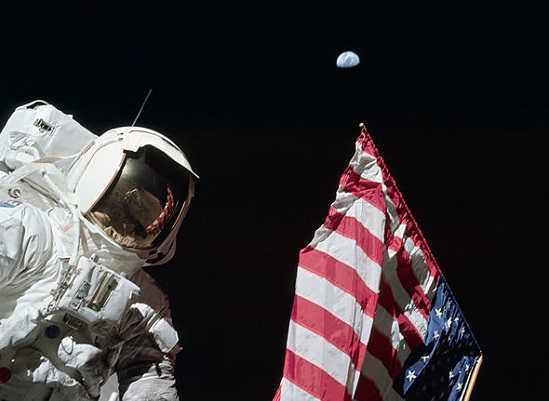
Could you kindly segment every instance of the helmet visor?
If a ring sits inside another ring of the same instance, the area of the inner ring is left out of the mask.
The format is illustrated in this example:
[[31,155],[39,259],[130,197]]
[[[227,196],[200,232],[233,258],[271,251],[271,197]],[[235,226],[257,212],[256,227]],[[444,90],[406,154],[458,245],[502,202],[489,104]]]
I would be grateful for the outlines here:
[[105,193],[95,205],[90,209],[90,216],[108,235],[121,245],[129,248],[144,249],[152,248],[163,240],[170,232],[187,198],[189,183],[188,172],[162,152],[151,146],[146,146],[136,153],[127,152],[124,156],[124,160],[119,171]]

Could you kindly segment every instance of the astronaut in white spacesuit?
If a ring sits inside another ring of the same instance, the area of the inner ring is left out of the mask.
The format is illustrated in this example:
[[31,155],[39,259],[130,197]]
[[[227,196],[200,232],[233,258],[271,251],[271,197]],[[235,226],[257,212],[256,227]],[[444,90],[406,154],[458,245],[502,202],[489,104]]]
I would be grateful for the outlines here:
[[[67,115],[45,102],[38,101],[16,108],[0,135],[0,400],[178,400],[174,372],[175,355],[179,351],[178,336],[172,324],[167,296],[141,267],[165,263],[174,256],[176,236],[194,193],[195,174],[183,152],[170,140],[158,132],[138,127],[116,128],[98,137]],[[102,386],[114,374],[119,388],[112,394],[102,394]]]

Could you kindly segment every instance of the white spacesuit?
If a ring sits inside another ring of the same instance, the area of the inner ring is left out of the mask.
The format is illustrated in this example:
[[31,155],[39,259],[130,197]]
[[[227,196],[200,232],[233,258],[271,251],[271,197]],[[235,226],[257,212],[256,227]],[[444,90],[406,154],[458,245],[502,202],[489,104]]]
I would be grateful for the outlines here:
[[[174,256],[176,235],[194,194],[195,174],[183,152],[170,140],[155,131],[137,127],[122,127],[96,136],[73,119],[45,102],[37,101],[16,109],[0,135],[0,400],[80,400],[115,399],[128,400],[178,400],[174,372],[175,355],[179,350],[177,333],[172,325],[167,296],[141,267],[165,263]],[[102,387],[109,377],[117,377],[118,388],[114,394],[102,394]]]

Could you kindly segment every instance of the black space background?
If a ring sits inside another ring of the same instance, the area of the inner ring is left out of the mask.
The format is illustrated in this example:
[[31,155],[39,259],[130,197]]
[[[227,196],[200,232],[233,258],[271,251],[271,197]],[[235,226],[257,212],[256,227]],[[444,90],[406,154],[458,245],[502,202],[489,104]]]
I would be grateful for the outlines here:
[[[142,1],[126,2],[3,2],[0,8],[0,117],[4,122],[16,106],[35,99],[46,99],[98,134],[115,126],[130,125],[149,89],[154,89],[138,123],[169,135],[184,149],[201,178],[193,205],[181,232],[178,257],[169,265],[150,270],[171,296],[174,319],[184,347],[177,364],[178,387],[184,400],[271,400],[280,379],[298,254],[322,222],[335,193],[339,177],[351,157],[360,122],[365,122],[431,247],[486,355],[472,400],[539,400],[549,374],[547,360],[549,356],[546,302],[549,277],[545,255],[547,244],[547,39],[547,15],[527,2],[355,1]],[[363,61],[357,68],[342,71],[334,66],[337,55],[348,48],[358,53]]]

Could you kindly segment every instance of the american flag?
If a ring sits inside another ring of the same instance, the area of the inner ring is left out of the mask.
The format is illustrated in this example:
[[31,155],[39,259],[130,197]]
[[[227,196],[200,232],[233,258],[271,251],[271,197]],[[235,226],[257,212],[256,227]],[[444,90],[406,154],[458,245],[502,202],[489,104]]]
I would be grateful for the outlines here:
[[293,307],[290,320],[282,381],[273,401],[333,401],[468,400],[483,355],[453,295],[418,226],[364,125],[356,143],[356,151],[340,180],[339,187],[324,224],[317,230],[311,243],[300,252]]

